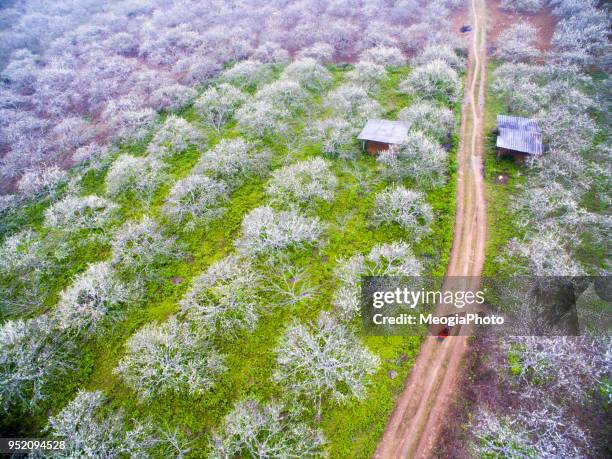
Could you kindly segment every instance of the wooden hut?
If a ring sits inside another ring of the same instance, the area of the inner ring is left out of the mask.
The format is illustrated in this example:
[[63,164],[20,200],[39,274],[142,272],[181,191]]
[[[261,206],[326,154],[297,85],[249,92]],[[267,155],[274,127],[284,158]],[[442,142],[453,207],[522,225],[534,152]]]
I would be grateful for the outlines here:
[[543,147],[541,130],[536,120],[527,118],[503,115],[497,115],[497,139],[496,143],[497,151],[497,159],[506,155],[511,156],[517,160],[523,162],[530,156],[538,156],[543,154]]
[[358,137],[362,144],[362,148],[372,154],[377,154],[378,152],[388,150],[390,146],[403,144],[408,132],[408,126],[405,122],[377,119],[372,119],[368,121]]

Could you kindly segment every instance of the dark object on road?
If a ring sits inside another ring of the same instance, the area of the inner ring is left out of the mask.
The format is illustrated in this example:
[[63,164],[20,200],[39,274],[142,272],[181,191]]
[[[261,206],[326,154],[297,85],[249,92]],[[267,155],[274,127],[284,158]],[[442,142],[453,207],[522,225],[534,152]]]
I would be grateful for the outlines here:
[[472,29],[472,27],[468,25],[464,25],[460,28],[460,32],[462,33],[466,33],[471,31]]
[[450,336],[450,328],[447,324],[438,334],[437,337],[438,341],[442,341],[449,336]]

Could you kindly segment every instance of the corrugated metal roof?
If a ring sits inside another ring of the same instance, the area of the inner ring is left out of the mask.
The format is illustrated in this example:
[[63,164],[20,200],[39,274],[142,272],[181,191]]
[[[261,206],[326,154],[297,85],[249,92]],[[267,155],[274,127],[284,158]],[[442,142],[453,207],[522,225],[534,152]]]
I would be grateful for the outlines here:
[[543,155],[542,135],[537,121],[532,119],[527,118],[502,115],[497,115],[498,134],[496,144],[498,148],[502,148],[534,155]]
[[381,142],[392,144],[400,144],[404,142],[408,132],[408,126],[405,122],[377,119],[368,120],[358,137],[359,140],[365,140]]

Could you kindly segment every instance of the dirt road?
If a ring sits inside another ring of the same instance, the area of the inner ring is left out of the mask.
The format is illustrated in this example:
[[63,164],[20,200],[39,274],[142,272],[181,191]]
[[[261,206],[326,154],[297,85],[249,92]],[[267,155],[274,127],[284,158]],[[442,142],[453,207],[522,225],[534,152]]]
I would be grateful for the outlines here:
[[[454,238],[446,276],[475,276],[468,288],[477,289],[483,265],[486,239],[486,204],[482,171],[484,94],[486,71],[486,0],[471,0],[472,43],[469,51],[468,68],[462,112],[461,139],[458,155],[457,205],[454,228]],[[460,364],[467,348],[467,338],[458,336],[447,338],[442,344],[433,337],[426,338],[404,389],[397,402],[382,439],[374,455],[375,458],[423,458],[430,457],[442,423],[445,422],[444,414],[453,396]]]

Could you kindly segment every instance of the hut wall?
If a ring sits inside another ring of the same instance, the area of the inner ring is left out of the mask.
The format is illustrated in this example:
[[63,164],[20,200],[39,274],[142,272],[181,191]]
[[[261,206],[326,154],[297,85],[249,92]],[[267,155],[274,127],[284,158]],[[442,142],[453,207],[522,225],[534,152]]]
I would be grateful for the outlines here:
[[366,144],[366,151],[372,154],[378,154],[379,152],[388,150],[390,146],[390,144],[382,142],[371,141],[367,141]]
[[513,157],[515,161],[522,163],[526,162],[526,161],[529,156],[529,154],[522,152],[501,148],[497,148],[497,159],[499,159],[503,156],[509,156]]

